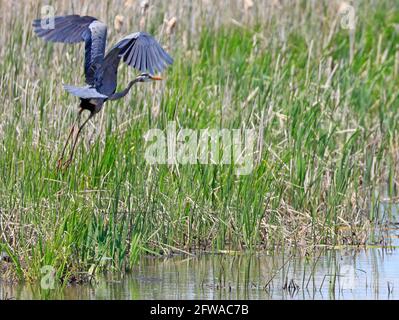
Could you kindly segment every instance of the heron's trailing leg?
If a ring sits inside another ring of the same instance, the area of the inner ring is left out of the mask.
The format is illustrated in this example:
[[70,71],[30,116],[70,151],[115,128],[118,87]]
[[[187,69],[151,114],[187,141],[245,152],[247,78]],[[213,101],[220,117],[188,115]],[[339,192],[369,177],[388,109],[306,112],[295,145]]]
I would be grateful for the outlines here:
[[89,116],[81,126],[80,126],[74,141],[72,147],[72,151],[71,149],[70,155],[67,161],[66,161],[61,165],[67,167],[68,167],[72,161],[73,157],[74,151],[76,147],[79,136],[83,128],[94,115],[96,113],[91,112]]
[[80,125],[80,120],[83,109],[80,109],[76,118],[71,128],[69,135],[65,144],[63,148],[61,156],[58,161],[57,165],[57,169],[60,169],[62,166],[62,161],[64,158],[65,152],[70,140],[74,133],[76,124]]

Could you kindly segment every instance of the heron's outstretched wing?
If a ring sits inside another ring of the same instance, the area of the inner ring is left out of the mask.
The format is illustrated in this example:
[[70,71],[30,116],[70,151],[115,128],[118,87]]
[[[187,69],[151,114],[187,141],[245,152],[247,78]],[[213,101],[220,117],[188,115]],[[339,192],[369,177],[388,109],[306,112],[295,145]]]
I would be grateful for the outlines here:
[[84,99],[93,99],[98,98],[105,99],[109,97],[100,93],[94,88],[89,86],[83,87],[77,87],[69,85],[63,85],[64,89],[73,95]]
[[100,92],[109,95],[114,93],[117,83],[117,69],[121,58],[128,65],[142,72],[148,72],[152,74],[156,72],[162,72],[168,64],[172,64],[173,60],[164,50],[158,42],[150,35],[144,32],[138,32],[129,35],[122,39],[113,47],[110,50],[105,57],[104,63],[101,72],[102,76],[101,83],[96,87]]
[[157,41],[150,35],[144,32],[137,32],[126,37],[116,44],[111,50],[110,54],[115,50],[125,63],[133,67],[142,72],[149,72],[153,75],[155,71],[162,72],[168,64],[172,64],[173,60],[163,49]]
[[45,20],[38,19],[33,21],[34,32],[47,41],[69,43],[85,42],[85,69],[86,83],[90,85],[94,85],[94,80],[95,72],[103,62],[105,51],[107,30],[107,26],[93,17],[87,16],[70,15],[66,16],[54,17],[54,25],[52,25]]

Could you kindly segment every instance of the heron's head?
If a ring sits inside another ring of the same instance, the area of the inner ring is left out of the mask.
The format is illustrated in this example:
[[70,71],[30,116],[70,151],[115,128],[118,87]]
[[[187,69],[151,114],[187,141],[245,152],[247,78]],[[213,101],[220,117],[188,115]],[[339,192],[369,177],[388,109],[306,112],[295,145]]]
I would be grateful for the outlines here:
[[145,82],[161,80],[163,79],[161,77],[152,75],[148,73],[142,73],[135,79],[139,82]]

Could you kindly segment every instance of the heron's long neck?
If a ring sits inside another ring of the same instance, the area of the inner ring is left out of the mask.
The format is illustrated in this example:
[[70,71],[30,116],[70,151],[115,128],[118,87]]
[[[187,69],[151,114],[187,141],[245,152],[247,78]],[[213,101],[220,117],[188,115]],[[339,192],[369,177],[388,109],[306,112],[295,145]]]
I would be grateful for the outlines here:
[[135,79],[129,82],[128,86],[123,90],[117,93],[115,93],[109,97],[109,100],[116,100],[122,98],[127,95],[127,94],[130,90],[133,85],[139,81],[139,79]]

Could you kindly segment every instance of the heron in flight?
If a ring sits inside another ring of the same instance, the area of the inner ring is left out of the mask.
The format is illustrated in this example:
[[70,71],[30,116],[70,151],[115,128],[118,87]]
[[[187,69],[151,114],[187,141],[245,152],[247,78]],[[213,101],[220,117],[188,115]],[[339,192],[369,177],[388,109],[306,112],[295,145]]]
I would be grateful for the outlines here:
[[[80,102],[78,114],[67,139],[57,166],[59,169],[71,163],[78,138],[83,128],[92,117],[101,110],[107,100],[116,100],[124,97],[135,83],[162,80],[159,76],[154,76],[155,72],[162,72],[173,60],[153,37],[144,32],[133,33],[123,38],[105,54],[107,26],[94,17],[73,15],[55,17],[51,29],[46,19],[37,19],[32,23],[35,34],[47,41],[67,43],[85,42],[85,56],[84,69],[86,86],[80,87],[65,84],[63,88],[71,94],[80,98]],[[130,82],[124,90],[116,93],[118,67],[121,60],[128,65],[140,71],[140,75]],[[69,158],[63,162],[65,151],[71,139],[72,145]],[[90,113],[87,119],[80,125],[81,113],[87,109]],[[78,124],[78,131],[72,143],[72,139],[76,124]]]

